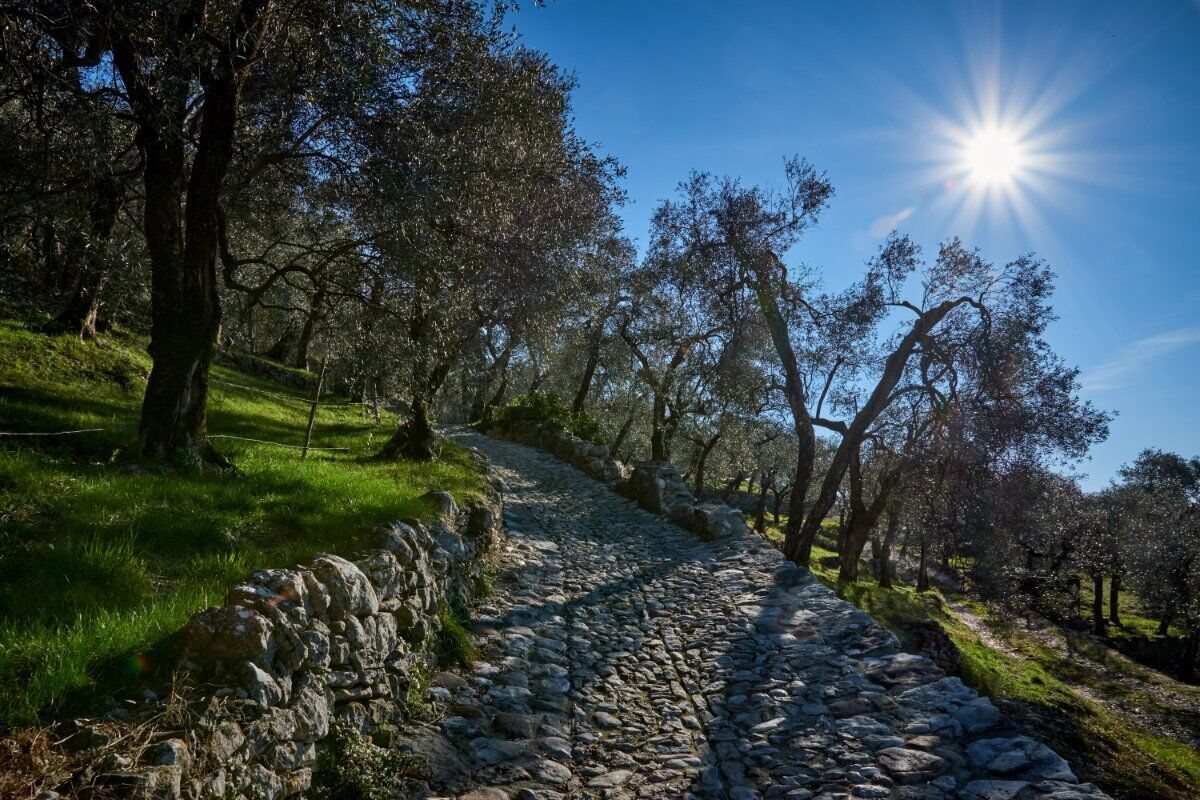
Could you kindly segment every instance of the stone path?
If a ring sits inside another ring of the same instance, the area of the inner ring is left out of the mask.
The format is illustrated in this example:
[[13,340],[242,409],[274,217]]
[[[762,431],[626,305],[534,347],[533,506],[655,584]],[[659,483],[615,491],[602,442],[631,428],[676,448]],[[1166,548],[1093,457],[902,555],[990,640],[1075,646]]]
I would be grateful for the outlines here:
[[479,610],[476,635],[480,661],[462,675],[439,674],[433,694],[445,716],[408,739],[406,745],[426,759],[434,793],[473,800],[581,798],[814,798],[1077,799],[1106,797],[1091,785],[1079,785],[1066,762],[1043,745],[1008,727],[992,704],[915,656],[900,653],[894,636],[838,598],[755,536],[705,543],[555,459],[532,449],[461,431],[453,435],[490,458],[507,485],[505,518],[508,534],[499,599]]

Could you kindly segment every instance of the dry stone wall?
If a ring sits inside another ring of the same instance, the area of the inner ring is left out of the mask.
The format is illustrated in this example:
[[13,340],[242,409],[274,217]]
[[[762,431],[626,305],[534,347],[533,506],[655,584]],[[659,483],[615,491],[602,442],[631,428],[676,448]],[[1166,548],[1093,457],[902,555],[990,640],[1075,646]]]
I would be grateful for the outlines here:
[[351,559],[324,553],[305,566],[256,572],[229,592],[223,604],[195,614],[183,631],[184,655],[180,666],[193,687],[192,707],[199,709],[179,736],[156,743],[142,754],[139,763],[104,777],[107,783],[124,787],[118,794],[155,799],[244,797],[270,800],[301,795],[310,787],[320,743],[339,722],[364,733],[402,722],[411,687],[430,665],[425,645],[440,625],[439,609],[448,602],[468,602],[485,557],[501,535],[502,497],[491,487],[484,498],[459,509],[448,492],[429,493],[441,512],[433,524],[408,519],[375,528],[361,553]]
[[632,468],[612,458],[607,447],[590,443],[552,423],[520,421],[488,432],[506,440],[538,448],[554,455],[623,495],[632,499],[648,511],[671,518],[674,522],[707,540],[748,532],[742,513],[737,509],[716,501],[698,501],[684,480],[677,466],[669,461],[642,461]]

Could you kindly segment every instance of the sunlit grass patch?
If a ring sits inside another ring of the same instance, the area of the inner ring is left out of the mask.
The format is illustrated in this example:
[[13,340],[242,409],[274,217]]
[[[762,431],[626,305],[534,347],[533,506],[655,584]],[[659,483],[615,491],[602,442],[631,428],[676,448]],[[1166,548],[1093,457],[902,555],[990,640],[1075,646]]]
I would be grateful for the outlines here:
[[[391,417],[378,427],[356,406],[333,400],[320,408],[313,445],[346,448],[346,452],[314,451],[302,462],[298,450],[231,439],[215,439],[216,446],[234,461],[241,474],[181,474],[129,466],[112,455],[135,438],[139,404],[150,362],[136,337],[107,336],[97,345],[82,344],[72,336],[45,336],[3,319],[0,332],[0,430],[41,432],[97,428],[104,430],[71,436],[0,439],[0,726],[27,723],[83,705],[98,694],[132,686],[167,659],[168,638],[195,610],[219,601],[230,586],[253,570],[302,562],[322,551],[353,551],[360,536],[379,522],[431,513],[419,497],[432,488],[447,489],[461,501],[479,488],[477,471],[464,449],[448,442],[439,461],[425,464],[370,459],[396,423]],[[295,445],[302,444],[309,394],[219,366],[213,370],[209,418],[210,432]]]

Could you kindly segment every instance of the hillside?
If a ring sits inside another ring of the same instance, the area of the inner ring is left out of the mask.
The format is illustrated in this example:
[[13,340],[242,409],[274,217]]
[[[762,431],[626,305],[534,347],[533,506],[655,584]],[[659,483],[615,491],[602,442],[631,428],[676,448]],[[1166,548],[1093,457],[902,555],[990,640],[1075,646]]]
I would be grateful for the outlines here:
[[[956,663],[943,665],[1069,759],[1081,777],[1094,782],[1119,800],[1187,800],[1200,794],[1200,753],[1193,747],[1200,733],[1200,718],[1194,711],[1200,698],[1200,687],[1183,684],[1128,659],[1083,634],[1049,625],[1041,638],[1009,616],[948,587],[918,593],[913,585],[897,578],[892,589],[881,587],[864,564],[858,583],[839,586],[837,576],[838,555],[831,549],[816,547],[812,569],[817,578],[897,634],[909,652],[928,653],[935,651]],[[777,543],[783,538],[779,528],[768,528],[767,536]],[[1125,615],[1132,627],[1140,623],[1132,611]]]
[[150,364],[141,338],[117,333],[87,345],[70,336],[44,336],[11,319],[0,322],[0,431],[11,433],[86,431],[68,436],[0,436],[0,726],[20,725],[87,706],[94,697],[122,686],[128,692],[147,680],[153,685],[174,633],[192,612],[218,601],[228,588],[253,570],[303,561],[322,551],[339,552],[380,522],[428,514],[419,497],[432,488],[448,489],[460,499],[478,487],[477,472],[462,448],[446,443],[443,459],[428,465],[369,459],[395,422],[390,416],[377,426],[357,405],[326,396],[317,415],[312,445],[339,450],[313,450],[303,462],[299,457],[311,394],[226,367],[213,368],[208,422],[217,446],[236,464],[239,475],[146,470],[121,458],[119,450],[135,440],[139,404]]

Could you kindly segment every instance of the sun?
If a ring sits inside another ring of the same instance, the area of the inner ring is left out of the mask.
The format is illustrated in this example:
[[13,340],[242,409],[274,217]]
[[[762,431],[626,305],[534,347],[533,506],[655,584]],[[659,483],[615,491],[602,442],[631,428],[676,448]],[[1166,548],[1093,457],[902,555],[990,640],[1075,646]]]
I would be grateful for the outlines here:
[[1019,137],[1010,129],[992,127],[974,131],[964,143],[962,156],[963,166],[971,183],[984,187],[1010,186],[1025,166],[1025,155]]

